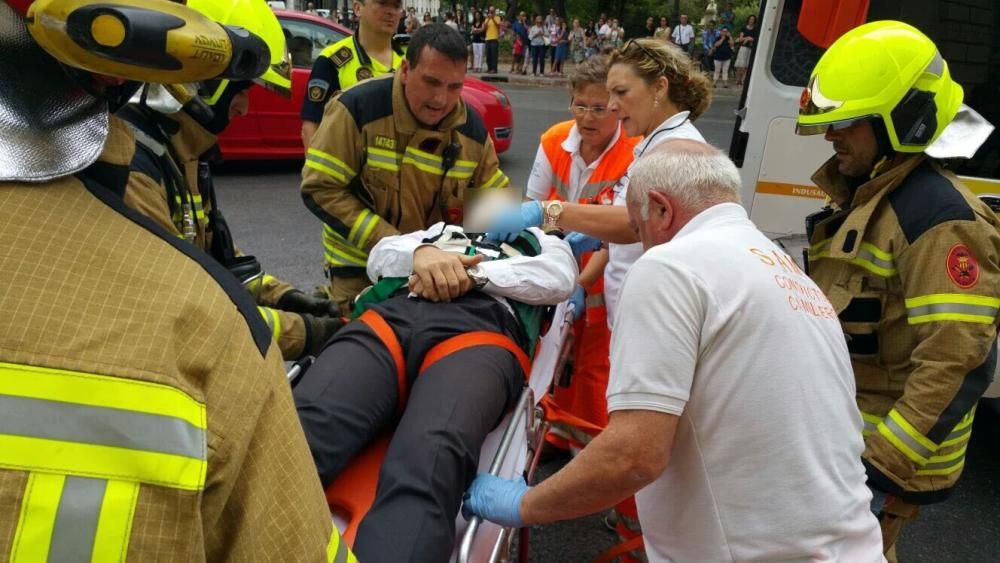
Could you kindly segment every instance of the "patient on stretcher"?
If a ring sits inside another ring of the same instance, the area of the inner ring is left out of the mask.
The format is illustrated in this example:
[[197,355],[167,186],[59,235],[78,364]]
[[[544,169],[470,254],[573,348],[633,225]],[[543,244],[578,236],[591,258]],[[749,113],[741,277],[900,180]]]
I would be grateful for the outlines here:
[[395,430],[379,475],[374,504],[359,526],[353,549],[361,562],[448,561],[455,542],[455,522],[463,493],[475,476],[482,442],[518,398],[530,369],[530,356],[539,332],[544,305],[555,305],[571,297],[578,269],[568,243],[537,229],[525,230],[515,242],[496,246],[465,235],[461,227],[438,224],[427,230],[382,239],[370,254],[367,271],[374,285],[358,299],[364,313],[335,336],[294,391],[298,412],[323,485],[327,487],[363,448],[388,430]]

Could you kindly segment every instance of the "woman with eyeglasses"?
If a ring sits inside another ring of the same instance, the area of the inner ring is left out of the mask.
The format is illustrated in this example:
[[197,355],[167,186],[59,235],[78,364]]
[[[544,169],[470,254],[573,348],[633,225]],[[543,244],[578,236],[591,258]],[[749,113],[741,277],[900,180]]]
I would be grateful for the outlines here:
[[[630,40],[610,57],[606,86],[609,94],[607,109],[617,115],[626,136],[644,138],[634,149],[634,159],[638,159],[652,147],[670,139],[682,138],[705,141],[693,122],[708,109],[712,94],[711,82],[683,50],[676,45],[653,39],[644,38]],[[589,235],[585,239],[575,235],[570,241],[576,253],[599,248],[604,240],[609,243],[610,254],[604,277],[606,300],[609,324],[613,324],[619,292],[627,270],[643,252],[637,236],[630,224],[625,206],[628,178],[627,171],[614,187],[614,206],[595,206],[561,202],[557,200],[527,202],[522,205],[519,216],[508,214],[497,218],[489,234],[492,238],[504,240],[528,226],[551,225],[563,230]]]
[[[575,66],[570,73],[570,112],[573,118],[553,126],[542,135],[527,187],[527,197],[537,201],[549,200],[587,204],[610,204],[614,199],[613,186],[625,172],[633,159],[633,149],[640,139],[625,134],[615,113],[608,108],[609,98],[606,83],[608,71],[606,56],[595,56]],[[555,387],[554,406],[601,427],[607,424],[607,406],[605,397],[609,366],[609,340],[603,292],[603,275],[608,256],[607,249],[598,250],[580,255],[581,269],[573,299],[576,317],[574,370],[569,387]],[[555,433],[549,435],[549,442],[562,449],[582,445],[567,441],[569,434],[557,426]]]

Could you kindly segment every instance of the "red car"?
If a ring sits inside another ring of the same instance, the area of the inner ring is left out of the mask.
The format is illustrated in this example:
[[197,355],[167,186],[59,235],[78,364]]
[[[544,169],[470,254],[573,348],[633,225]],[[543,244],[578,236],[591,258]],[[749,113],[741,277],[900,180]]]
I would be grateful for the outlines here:
[[[304,155],[301,139],[301,121],[299,115],[313,61],[325,47],[351,34],[350,30],[327,19],[296,11],[275,10],[276,15],[290,38],[288,46],[293,62],[292,99],[287,99],[255,85],[250,91],[250,108],[247,116],[234,119],[218,140],[225,160],[258,160],[301,159]],[[464,102],[479,114],[485,124],[499,154],[507,150],[511,145],[513,126],[513,114],[509,100],[501,89],[472,77],[466,77],[462,95]]]

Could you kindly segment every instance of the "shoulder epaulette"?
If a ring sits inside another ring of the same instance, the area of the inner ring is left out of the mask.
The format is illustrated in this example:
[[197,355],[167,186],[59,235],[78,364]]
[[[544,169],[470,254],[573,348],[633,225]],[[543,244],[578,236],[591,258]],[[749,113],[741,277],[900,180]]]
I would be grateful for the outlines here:
[[354,119],[357,126],[361,128],[376,120],[392,115],[393,111],[392,93],[393,83],[393,76],[389,74],[360,83],[344,91],[339,98],[340,103],[345,106]]
[[963,196],[950,180],[935,170],[929,162],[924,162],[911,172],[887,197],[896,215],[900,227],[910,244],[914,243],[925,232],[942,223],[955,220],[975,220],[975,212]]
[[478,143],[485,143],[487,138],[487,130],[480,116],[471,107],[466,104],[466,122],[456,130],[462,134]]

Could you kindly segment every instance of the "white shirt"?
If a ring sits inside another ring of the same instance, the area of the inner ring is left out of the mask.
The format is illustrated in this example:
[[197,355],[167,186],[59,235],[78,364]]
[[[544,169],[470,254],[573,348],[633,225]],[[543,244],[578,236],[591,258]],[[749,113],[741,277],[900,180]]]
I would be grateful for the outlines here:
[[611,30],[611,29],[610,25],[606,23],[599,28],[598,34],[605,37],[610,34]]
[[[567,137],[561,144],[561,148],[571,155],[571,160],[569,184],[567,188],[567,200],[571,202],[578,202],[585,186],[592,174],[608,151],[617,143],[621,135],[621,127],[619,126],[611,140],[599,157],[588,165],[581,156],[580,151],[582,139],[575,123],[571,128]],[[546,200],[557,177],[541,144],[537,151],[532,170],[527,185],[527,197],[536,200]]]
[[836,313],[825,296],[791,258],[755,228],[740,205],[727,202],[699,213],[670,242],[652,248],[630,269],[622,296],[621,313],[612,336],[610,379],[607,394],[609,411],[638,409],[680,416],[668,466],[662,475],[635,495],[649,561],[842,561],[856,563],[882,561],[879,525],[868,507],[871,499],[862,462],[862,422],[855,403],[855,384],[848,351]]
[[[642,245],[638,243],[625,245],[611,243],[609,247],[609,261],[604,274],[606,307],[608,311],[608,326],[613,328],[619,295],[625,276],[629,268],[642,254]],[[704,142],[704,138],[688,118],[690,112],[682,111],[667,119],[634,148],[634,159],[628,170],[634,166],[637,159],[648,150],[665,141],[672,139],[690,139]],[[628,182],[628,171],[625,176],[616,184],[614,205],[625,206]]]
[[[548,235],[538,228],[529,228],[541,244],[541,252],[537,257],[515,256],[502,260],[484,261],[479,264],[489,281],[481,290],[503,302],[507,298],[531,305],[555,305],[569,298],[575,289],[578,270],[570,245],[556,236]],[[409,277],[413,272],[413,251],[425,244],[425,240],[440,235],[445,227],[444,222],[438,222],[429,229],[381,239],[370,252],[367,267],[368,278],[374,283],[383,277]]]
[[688,24],[683,25],[679,25],[675,27],[672,33],[672,38],[675,43],[682,46],[686,46],[694,39],[695,33],[692,25]]

